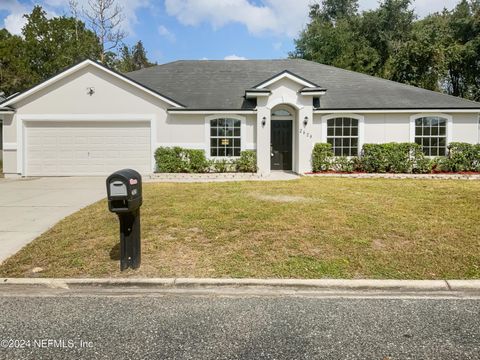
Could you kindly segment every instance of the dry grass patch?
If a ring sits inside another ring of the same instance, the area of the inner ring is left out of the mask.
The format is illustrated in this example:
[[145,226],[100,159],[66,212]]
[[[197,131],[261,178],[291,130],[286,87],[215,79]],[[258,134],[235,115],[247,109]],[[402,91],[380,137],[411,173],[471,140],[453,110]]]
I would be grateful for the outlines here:
[[32,276],[31,270],[36,267],[44,268],[35,276],[58,277],[145,276],[160,277],[188,276],[197,277],[277,277],[310,278],[332,277],[343,278],[405,278],[409,279],[480,278],[480,182],[375,179],[303,178],[295,181],[276,182],[201,183],[191,184],[168,183],[146,184],[144,188],[144,204],[142,208],[142,265],[139,270],[120,273],[118,269],[118,222],[116,216],[108,212],[105,200],[94,204],[66,218],[0,266],[0,276]]

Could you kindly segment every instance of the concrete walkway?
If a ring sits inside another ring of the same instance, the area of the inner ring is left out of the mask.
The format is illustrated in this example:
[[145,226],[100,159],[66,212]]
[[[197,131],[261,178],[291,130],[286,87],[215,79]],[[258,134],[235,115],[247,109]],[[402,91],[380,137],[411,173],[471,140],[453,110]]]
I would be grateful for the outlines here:
[[77,177],[51,178],[0,179],[0,263],[12,255],[55,224],[61,219],[94,202],[106,197],[105,178],[101,177],[85,178]]

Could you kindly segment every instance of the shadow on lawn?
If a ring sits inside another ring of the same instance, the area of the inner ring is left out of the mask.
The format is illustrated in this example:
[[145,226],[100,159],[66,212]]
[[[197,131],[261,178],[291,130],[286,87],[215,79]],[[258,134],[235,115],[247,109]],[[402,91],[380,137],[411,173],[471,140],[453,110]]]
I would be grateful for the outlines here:
[[118,243],[115,245],[114,245],[110,251],[109,255],[111,260],[120,260],[120,244]]

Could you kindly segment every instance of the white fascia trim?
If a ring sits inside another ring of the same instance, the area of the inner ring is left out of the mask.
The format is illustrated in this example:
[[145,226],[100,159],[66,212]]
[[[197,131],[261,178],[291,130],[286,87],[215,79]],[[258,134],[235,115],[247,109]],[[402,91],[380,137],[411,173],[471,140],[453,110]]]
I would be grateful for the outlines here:
[[91,65],[133,86],[175,107],[182,108],[183,106],[140,85],[132,81],[125,77],[120,75],[109,69],[104,67],[93,61],[89,60],[86,60],[66,70],[46,81],[15,97],[10,100],[8,100],[2,104],[2,107],[15,103],[43,89],[67,76],[68,76],[89,65]]
[[318,86],[298,77],[292,74],[287,72],[283,72],[277,76],[263,83],[256,87],[256,89],[262,89],[280,80],[285,78],[289,79],[306,87],[313,88],[311,87],[316,87]]
[[309,91],[300,91],[300,94],[304,96],[322,96],[326,94],[326,91],[315,91],[317,92]]
[[4,111],[0,108],[0,115],[3,114],[15,114],[15,111],[10,110]]
[[[227,114],[229,118],[237,119],[241,121],[241,131],[240,135],[241,141],[241,151],[246,150],[246,119],[244,116],[236,115],[237,114],[230,115],[232,114],[218,113],[220,114],[210,115],[205,117],[205,141],[204,145],[205,153],[207,159],[218,159],[221,157],[210,157],[210,121],[219,118],[226,117]],[[236,158],[234,157],[224,157],[227,158]]]
[[216,114],[229,114],[227,115],[234,114],[255,114],[258,112],[255,110],[189,110],[185,110],[173,111],[167,110],[168,113],[173,115],[177,114],[182,115],[190,115],[190,114],[194,115],[203,114],[201,115]]
[[9,143],[5,142],[4,144],[3,142],[3,150],[6,151],[13,151],[17,150],[17,143]]
[[[446,112],[451,113],[480,113],[480,109],[411,109],[389,110],[371,110],[353,109],[349,109],[348,111],[365,114],[369,114],[382,113],[380,114],[389,113],[419,113],[421,112],[426,114]],[[314,114],[343,114],[347,110],[314,110]]]
[[16,114],[17,132],[17,173],[24,176],[28,176],[25,157],[26,151],[26,130],[28,122],[70,122],[87,121],[97,122],[101,121],[114,122],[150,122],[150,150],[151,154],[150,159],[152,172],[155,172],[155,150],[157,131],[156,114],[46,114],[22,115]]
[[17,115],[17,119],[21,119],[23,121],[116,121],[114,122],[123,121],[150,121],[156,114],[128,114],[122,113],[120,114],[46,114],[24,115]]
[[271,95],[271,93],[270,91],[260,92],[251,92],[247,91],[245,94],[246,98],[266,97],[267,97]]
[[423,113],[420,113],[410,116],[410,142],[415,142],[415,119],[429,116],[436,117],[441,117],[447,119],[446,136],[447,145],[452,142],[453,136],[453,117],[450,115],[442,113],[436,113],[427,112]]
[[321,117],[321,142],[326,144],[327,140],[327,128],[328,130],[327,121],[330,119],[341,117],[346,117],[356,119],[358,120],[358,155],[360,155],[362,149],[365,142],[365,117],[361,115],[353,113],[339,113],[337,114],[332,114]]

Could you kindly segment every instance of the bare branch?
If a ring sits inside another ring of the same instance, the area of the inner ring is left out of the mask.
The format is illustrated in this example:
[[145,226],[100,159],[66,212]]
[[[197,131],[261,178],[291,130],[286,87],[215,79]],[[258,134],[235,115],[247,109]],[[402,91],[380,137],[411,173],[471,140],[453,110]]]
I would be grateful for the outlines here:
[[84,10],[85,16],[90,24],[90,26],[100,41],[101,49],[100,59],[103,63],[105,60],[106,53],[110,50],[117,48],[118,46],[127,35],[120,27],[121,23],[125,20],[122,7],[114,0],[88,0],[88,9]]

